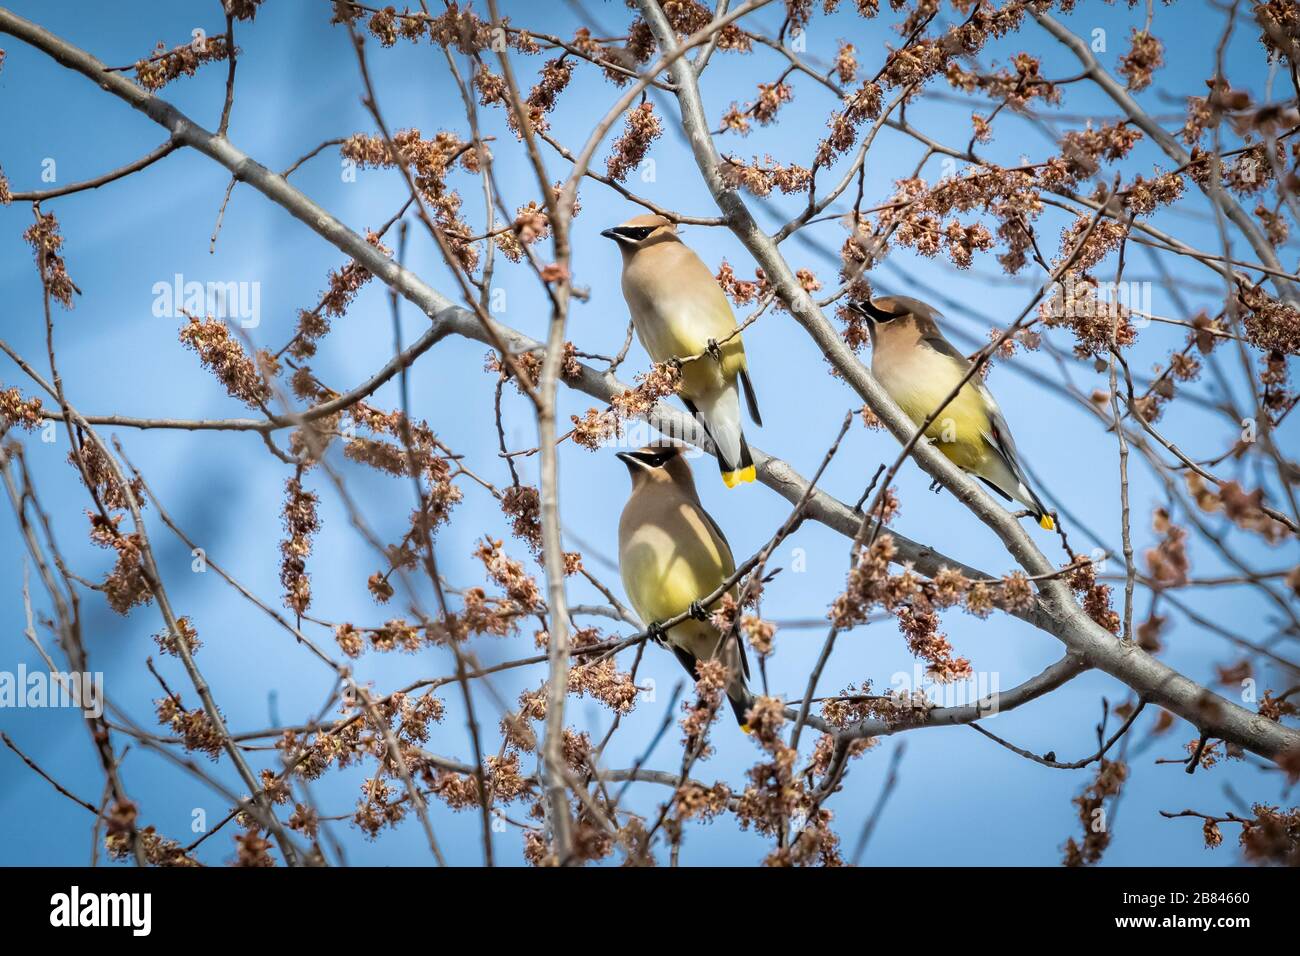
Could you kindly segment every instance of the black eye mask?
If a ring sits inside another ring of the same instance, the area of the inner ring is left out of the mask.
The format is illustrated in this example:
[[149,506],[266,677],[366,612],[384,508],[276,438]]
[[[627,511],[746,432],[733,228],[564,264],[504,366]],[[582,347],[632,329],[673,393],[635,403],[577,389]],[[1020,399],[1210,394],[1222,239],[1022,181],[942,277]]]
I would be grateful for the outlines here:
[[611,231],[622,237],[638,242],[645,240],[658,226],[642,226],[638,227],[624,226],[620,226]]
[[888,312],[878,308],[872,304],[870,300],[863,300],[859,302],[853,303],[852,307],[857,311],[880,323],[887,323],[899,317],[897,314]]
[[634,452],[628,453],[628,456],[633,458],[651,468],[661,468],[677,454],[676,449],[665,449],[665,450],[653,452]]

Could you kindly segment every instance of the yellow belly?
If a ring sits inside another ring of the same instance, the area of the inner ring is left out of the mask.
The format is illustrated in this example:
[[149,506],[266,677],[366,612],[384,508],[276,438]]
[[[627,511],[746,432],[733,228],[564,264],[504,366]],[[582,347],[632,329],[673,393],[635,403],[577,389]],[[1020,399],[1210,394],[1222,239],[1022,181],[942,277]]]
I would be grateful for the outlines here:
[[[726,298],[706,268],[690,253],[679,257],[685,281],[664,284],[645,272],[647,268],[635,261],[624,269],[623,289],[639,339],[653,360],[660,363],[697,355],[703,357],[684,364],[682,394],[689,399],[716,393],[724,381],[733,382],[745,365],[744,345],[739,335],[722,342],[736,330],[736,321]],[[721,363],[704,353],[710,340],[721,343]]]
[[721,363],[708,354],[682,366],[682,379],[681,394],[688,399],[694,400],[700,397],[715,394],[727,383],[734,382],[745,365],[743,347],[738,337],[721,346]]
[[[969,381],[959,393],[939,414],[924,433],[939,450],[955,464],[968,471],[979,471],[987,460],[991,449],[985,437],[988,427],[988,413],[983,399]],[[943,385],[914,380],[889,391],[915,425],[920,425],[943,401],[951,390],[951,384]]]
[[646,528],[636,534],[624,547],[620,563],[626,593],[638,615],[647,623],[664,620],[687,610],[691,603],[706,596],[723,583],[729,573],[725,568],[723,558],[709,542],[672,542],[659,528]]
[[[692,602],[703,599],[719,587],[734,572],[734,560],[727,545],[716,535],[696,503],[680,499],[665,501],[660,509],[641,514],[634,528],[621,522],[619,563],[625,591],[637,614],[648,624],[674,616],[688,609]],[[629,520],[626,511],[622,522]]]

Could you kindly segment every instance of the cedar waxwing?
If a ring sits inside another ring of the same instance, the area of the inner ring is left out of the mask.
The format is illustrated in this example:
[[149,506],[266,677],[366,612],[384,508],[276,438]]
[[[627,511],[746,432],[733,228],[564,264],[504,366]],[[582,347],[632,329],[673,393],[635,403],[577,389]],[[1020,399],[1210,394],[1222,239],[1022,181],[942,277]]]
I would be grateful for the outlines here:
[[[736,571],[733,555],[723,533],[699,500],[690,468],[677,445],[659,445],[616,454],[629,468],[633,486],[619,523],[619,563],[624,589],[635,610],[655,635],[673,651],[694,680],[697,660],[719,657],[729,670],[726,694],[741,727],[748,732],[745,714],[754,700],[746,685],[748,662],[739,638],[730,638],[719,651],[720,634],[699,602],[721,586]],[[663,633],[657,624],[688,610],[693,615]],[[738,587],[734,584],[729,593],[738,598]]]
[[[901,296],[883,296],[852,303],[849,307],[867,319],[872,343],[872,374],[913,422],[919,425],[936,410],[972,365],[944,338],[935,321],[939,312],[917,299]],[[967,380],[956,397],[940,413],[924,434],[956,465],[981,479],[1002,497],[1025,503],[1045,530],[1054,530],[1055,522],[1031,487],[1019,461],[1012,435],[997,403],[977,374]]]
[[663,363],[698,355],[702,356],[681,366],[682,382],[679,393],[690,412],[701,423],[715,447],[722,478],[728,487],[755,480],[755,470],[741,424],[738,382],[744,387],[749,415],[755,424],[762,425],[740,335],[724,340],[738,328],[729,303],[712,273],[694,252],[677,237],[675,224],[660,215],[641,215],[600,234],[617,242],[622,255],[622,288],[638,337],[654,362]]

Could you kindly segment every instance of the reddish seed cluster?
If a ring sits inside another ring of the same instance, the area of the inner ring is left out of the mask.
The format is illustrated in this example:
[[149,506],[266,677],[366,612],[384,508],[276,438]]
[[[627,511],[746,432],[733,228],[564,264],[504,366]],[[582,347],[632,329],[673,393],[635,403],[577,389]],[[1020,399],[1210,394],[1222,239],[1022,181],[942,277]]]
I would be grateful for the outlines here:
[[587,663],[580,663],[570,669],[567,685],[569,692],[580,697],[589,696],[619,714],[627,714],[633,710],[640,692],[629,673],[619,671],[612,657]]
[[285,591],[283,600],[286,607],[301,615],[309,608],[311,601],[310,577],[306,570],[306,560],[312,551],[312,538],[319,531],[320,521],[317,512],[318,496],[302,487],[298,475],[286,482],[286,498],[282,514],[286,536],[280,546],[282,558],[280,579]]
[[858,68],[857,51],[854,44],[842,41],[837,52],[834,70],[837,78],[842,85],[850,83],[855,79]]
[[[839,839],[831,828],[833,816],[820,802],[808,776],[797,772],[798,752],[785,742],[782,731],[786,721],[784,703],[778,698],[760,696],[755,699],[748,716],[753,738],[765,752],[765,757],[747,771],[748,784],[740,795],[735,813],[740,826],[777,839],[789,825],[792,839],[787,845],[783,842],[763,860],[765,866],[840,866]],[[866,748],[853,748],[858,754]]]
[[550,223],[544,204],[536,200],[532,200],[517,209],[515,218],[508,229],[499,233],[494,238],[494,242],[510,262],[521,262],[525,255],[525,247],[547,237],[550,233]]
[[501,541],[485,538],[476,550],[475,555],[483,564],[489,579],[504,589],[508,598],[522,614],[541,610],[543,606],[540,590],[534,578],[525,571],[522,563],[512,558],[504,551]]
[[679,824],[688,820],[697,820],[709,822],[728,810],[733,798],[732,793],[725,783],[718,782],[711,787],[707,787],[689,780],[678,788],[674,796],[674,809],[676,818]]
[[1187,531],[1173,523],[1167,510],[1163,508],[1156,508],[1152,522],[1154,531],[1162,537],[1158,544],[1144,553],[1150,577],[1161,587],[1179,587],[1186,584],[1190,563],[1186,550]]
[[1119,633],[1121,623],[1119,615],[1111,607],[1111,587],[1096,580],[1096,565],[1085,555],[1075,555],[1072,570],[1066,575],[1066,582],[1080,598],[1084,610],[1092,620],[1106,630],[1115,634]]
[[722,126],[746,136],[750,130],[751,119],[764,127],[776,121],[780,107],[793,99],[793,88],[788,84],[780,81],[772,83],[759,83],[758,88],[758,98],[742,108],[734,102],[723,117]]
[[51,298],[59,302],[67,309],[73,308],[73,294],[79,290],[68,275],[64,261],[58,253],[63,244],[58,222],[53,213],[42,213],[37,211],[37,222],[24,232],[24,238],[33,248],[40,273]]
[[170,693],[156,701],[156,712],[159,723],[169,727],[183,739],[185,750],[202,752],[214,761],[222,754],[223,738],[219,730],[206,711],[201,708],[185,710],[179,698]]
[[731,157],[724,157],[718,168],[718,173],[725,184],[732,188],[741,188],[757,196],[769,196],[774,188],[785,194],[801,193],[807,190],[812,180],[811,171],[796,164],[782,165],[767,155],[761,162],[756,158],[749,164]]
[[755,280],[743,280],[737,277],[733,269],[724,259],[715,278],[722,289],[736,306],[745,306],[753,304],[772,294],[772,290],[761,267],[756,269]]
[[1245,857],[1253,863],[1292,866],[1300,865],[1300,807],[1282,810],[1275,806],[1257,803],[1252,808],[1254,819],[1244,823],[1239,839]]
[[[184,848],[177,841],[161,836],[151,824],[136,831],[134,846],[138,847],[149,864],[161,867],[197,867],[203,865],[185,854]],[[128,828],[110,828],[105,838],[105,848],[110,858],[120,863],[133,859],[133,846]]]
[[449,132],[439,132],[430,140],[423,139],[418,129],[412,128],[399,131],[392,136],[391,143],[379,136],[356,133],[340,146],[340,154],[362,168],[403,166],[409,170],[415,185],[443,240],[465,272],[473,272],[478,266],[479,247],[472,242],[473,232],[460,216],[462,199],[458,192],[447,185],[446,178],[457,162],[471,172],[476,168],[478,153],[469,145]]
[[617,182],[623,182],[631,172],[641,165],[653,141],[662,136],[662,124],[654,112],[653,104],[647,101],[628,112],[624,133],[612,144],[611,153],[606,162],[607,176]]
[[[329,272],[327,289],[317,306],[310,310],[300,310],[297,332],[289,348],[290,353],[296,358],[305,359],[315,354],[318,340],[324,337],[330,330],[330,318],[342,317],[359,291],[372,277],[371,272],[355,260],[342,268]],[[367,230],[367,241],[385,255],[391,255],[391,251],[384,246],[376,233]]]
[[1112,341],[1121,349],[1132,345],[1137,339],[1137,329],[1132,321],[1132,313],[1123,302],[1102,300],[1098,296],[1098,284],[1087,272],[1073,270],[1066,273],[1065,277],[1039,305],[1039,316],[1048,328],[1065,327],[1070,329],[1076,337],[1074,351],[1079,357],[1104,356],[1109,354]]
[[157,91],[180,76],[193,76],[203,64],[227,60],[231,52],[224,33],[213,36],[201,36],[188,43],[169,50],[160,42],[152,56],[138,61],[134,66],[137,82],[148,91]]
[[845,591],[833,603],[828,616],[834,626],[843,631],[865,623],[874,607],[882,607],[895,615],[913,653],[926,661],[932,674],[940,680],[960,679],[970,673],[970,662],[964,658],[952,659],[950,643],[937,630],[936,602],[945,600],[946,592],[918,576],[908,567],[896,576],[888,568],[896,553],[891,535],[882,535],[861,551],[848,575]]
[[179,647],[183,643],[190,656],[196,653],[202,644],[193,625],[187,616],[176,618],[177,632],[166,629],[154,635],[154,639],[162,652],[174,656],[181,657]]
[[969,267],[976,252],[993,248],[995,238],[982,223],[963,224],[956,216],[976,212],[990,212],[999,222],[995,237],[1006,249],[999,259],[1006,271],[1013,273],[1024,267],[1032,242],[1031,223],[1042,211],[1043,205],[1030,172],[994,167],[981,167],[961,176],[944,178],[932,186],[918,176],[897,181],[895,194],[878,214],[873,228],[863,219],[841,249],[844,278],[856,276],[863,265],[886,253],[891,232],[896,243],[930,257],[943,251],[959,269]]
[[1259,287],[1243,283],[1238,285],[1238,301],[1245,309],[1243,324],[1246,337],[1251,344],[1261,349],[1277,351],[1289,355],[1300,354],[1300,311],[1270,296]]
[[967,93],[982,92],[991,99],[1005,102],[1013,108],[1024,109],[1037,97],[1046,103],[1055,104],[1060,102],[1060,89],[1040,74],[1040,60],[1023,52],[1016,55],[1011,62],[1015,72],[1003,69],[989,75],[963,69],[957,61],[950,61],[945,69],[946,77],[950,85]]
[[100,586],[111,608],[124,616],[135,606],[149,603],[153,597],[153,590],[148,580],[143,563],[142,539],[138,533],[123,534],[117,527],[122,515],[113,516],[107,522],[100,514],[90,514],[90,540],[96,545],[114,551],[117,556],[116,564],[105,580]]
[[18,427],[28,431],[33,431],[40,426],[45,419],[40,397],[25,399],[17,387],[0,390],[0,421],[4,426],[0,434],[12,427]]
[[814,168],[828,166],[853,147],[859,129],[864,122],[878,118],[882,109],[882,87],[874,81],[866,81],[854,91],[845,94],[842,107],[839,111],[832,113],[827,122],[830,131],[825,138],[818,143],[814,155]]
[[98,441],[83,440],[70,451],[67,460],[87,487],[91,489],[96,499],[109,511],[128,511],[133,500],[139,508],[145,507],[144,484],[138,476],[131,479],[126,487],[122,485],[118,472]]
[[1123,762],[1101,758],[1095,778],[1074,801],[1083,833],[1082,842],[1077,842],[1072,836],[1066,843],[1063,862],[1066,866],[1076,867],[1094,864],[1099,861],[1111,838],[1110,827],[1098,824],[1100,814],[1105,812],[1104,805],[1105,799],[1117,797],[1128,775],[1128,766]]
[[180,342],[198,354],[203,365],[219,379],[230,395],[251,406],[260,407],[271,399],[272,391],[267,381],[279,373],[279,364],[272,354],[264,350],[259,351],[257,362],[247,356],[240,342],[233,337],[225,323],[215,318],[200,319],[192,315],[179,332]]
[[1263,489],[1257,488],[1247,493],[1236,480],[1219,483],[1217,491],[1213,491],[1199,474],[1189,470],[1184,479],[1189,493],[1200,509],[1207,513],[1223,512],[1238,528],[1258,534],[1272,545],[1288,537],[1292,534],[1287,527],[1263,511]]
[[1132,32],[1130,50],[1121,57],[1118,72],[1127,78],[1127,88],[1134,91],[1142,90],[1150,85],[1154,71],[1163,65],[1163,45],[1153,34],[1135,29]]
[[589,409],[584,417],[570,416],[573,425],[572,438],[575,443],[591,450],[597,450],[607,441],[617,435],[624,421],[648,415],[657,402],[670,395],[675,394],[681,383],[681,370],[671,362],[652,365],[650,372],[637,375],[637,385],[614,396],[608,409]]
[[[514,366],[524,374],[532,385],[536,385],[540,378],[543,360],[543,355],[539,350],[514,354],[513,359]],[[563,380],[572,380],[581,376],[583,369],[576,353],[576,347],[571,341],[564,344],[564,353],[561,360],[560,375]],[[484,362],[484,370],[500,375],[504,379],[510,379],[521,395],[525,393],[524,387],[514,375],[510,367],[504,364],[497,353],[491,352],[486,355]]]
[[[575,61],[561,57],[547,61],[543,66],[538,82],[534,85],[525,101],[529,123],[532,129],[544,131],[549,127],[545,115],[554,109],[560,95],[570,83]],[[516,112],[511,108],[507,113],[507,121],[511,128],[521,135]]]

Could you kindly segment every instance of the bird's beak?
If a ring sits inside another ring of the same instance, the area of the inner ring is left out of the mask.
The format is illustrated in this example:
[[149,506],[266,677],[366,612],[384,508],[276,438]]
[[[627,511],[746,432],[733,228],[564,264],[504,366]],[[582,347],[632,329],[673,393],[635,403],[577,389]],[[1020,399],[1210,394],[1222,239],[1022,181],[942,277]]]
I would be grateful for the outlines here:
[[629,453],[625,452],[616,452],[616,457],[620,460],[630,469],[634,467],[640,467],[640,462]]
[[620,237],[614,228],[609,228],[602,231],[600,234],[603,237],[617,241]]

